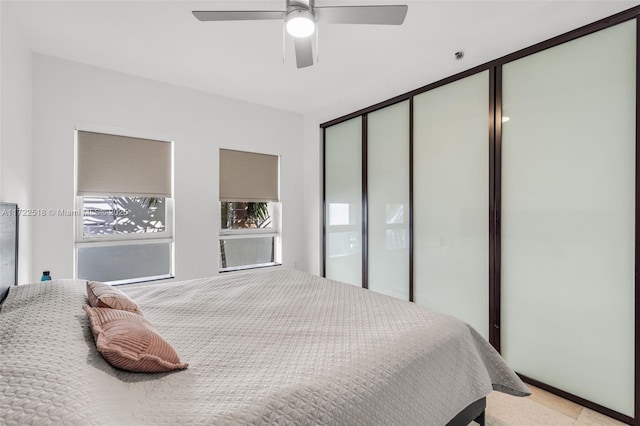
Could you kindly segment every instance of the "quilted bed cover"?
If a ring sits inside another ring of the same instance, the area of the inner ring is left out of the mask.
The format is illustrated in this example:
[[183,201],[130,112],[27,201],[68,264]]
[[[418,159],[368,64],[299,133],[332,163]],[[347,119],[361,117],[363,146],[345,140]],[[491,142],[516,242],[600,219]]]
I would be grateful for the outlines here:
[[296,271],[277,268],[255,272],[232,273],[213,278],[121,288],[140,305],[146,317],[175,348],[183,361],[191,364],[187,370],[161,374],[130,373],[110,367],[97,352],[82,305],[87,302],[84,280],[58,280],[12,288],[0,311],[0,424],[94,424],[117,425],[139,424],[168,425],[188,424],[409,425],[444,425],[460,411],[494,389],[519,396],[529,394],[527,389],[489,344],[464,322],[381,294]]

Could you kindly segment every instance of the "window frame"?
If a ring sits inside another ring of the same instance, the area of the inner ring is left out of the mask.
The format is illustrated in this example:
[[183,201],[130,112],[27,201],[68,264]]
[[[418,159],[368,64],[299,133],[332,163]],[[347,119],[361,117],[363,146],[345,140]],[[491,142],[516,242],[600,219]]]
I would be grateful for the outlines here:
[[[130,245],[136,245],[170,243],[170,252],[169,273],[164,275],[147,276],[106,282],[113,285],[141,283],[175,278],[175,236],[174,232],[175,216],[175,146],[173,138],[148,132],[133,131],[126,129],[83,122],[76,122],[74,132],[74,208],[74,233],[73,258],[73,275],[77,280],[79,271],[78,252],[80,248],[114,247]],[[79,131],[95,132],[117,136],[155,140],[169,143],[171,148],[171,197],[163,197],[165,201],[165,231],[159,232],[88,236],[84,237],[83,226],[84,217],[83,212],[84,203],[83,197],[137,197],[132,194],[92,194],[78,195],[78,135]]]
[[[168,274],[138,277],[112,281],[105,281],[105,283],[112,285],[117,285],[139,283],[170,279],[175,278],[175,244],[173,231],[174,215],[174,198],[165,197],[165,231],[161,232],[120,234],[108,235],[84,236],[83,227],[83,196],[76,196],[76,214],[74,218],[75,222],[74,259],[74,278],[79,278],[79,250],[85,248],[110,247],[119,247],[129,245],[140,245],[170,243],[170,261]],[[87,195],[99,197],[104,195]]]
[[[219,243],[226,240],[265,238],[273,238],[273,262],[226,267],[218,266],[218,272],[221,273],[253,269],[266,267],[281,266],[281,249],[282,245],[281,226],[281,210],[282,206],[280,201],[272,201],[268,202],[262,201],[254,201],[257,202],[263,202],[267,203],[271,218],[271,228],[256,228],[226,229],[220,228],[218,239]],[[248,202],[247,201],[219,201],[218,208],[218,212],[222,212],[222,203],[233,202]],[[222,262],[222,251],[219,249],[219,266]]]

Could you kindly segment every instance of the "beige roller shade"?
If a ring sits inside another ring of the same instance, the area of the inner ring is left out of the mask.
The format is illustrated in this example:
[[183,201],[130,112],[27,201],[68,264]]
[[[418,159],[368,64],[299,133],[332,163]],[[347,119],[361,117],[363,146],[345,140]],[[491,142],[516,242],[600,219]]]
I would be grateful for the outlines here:
[[278,185],[279,163],[278,156],[230,150],[220,148],[220,201],[279,201]]
[[112,135],[83,131],[78,131],[77,182],[77,195],[127,195],[165,197],[171,197],[171,143],[160,141]]

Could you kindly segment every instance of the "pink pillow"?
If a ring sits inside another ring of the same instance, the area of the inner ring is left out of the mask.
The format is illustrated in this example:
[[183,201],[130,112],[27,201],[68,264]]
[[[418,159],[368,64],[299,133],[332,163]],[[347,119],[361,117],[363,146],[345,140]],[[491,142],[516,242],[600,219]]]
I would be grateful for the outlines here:
[[187,368],[189,363],[182,363],[174,348],[159,335],[149,321],[139,315],[122,310],[103,308],[93,308],[84,304],[84,309],[87,313],[97,349],[109,364],[120,369],[135,372],[146,372],[150,373],[165,372]]
[[124,293],[116,288],[110,285],[98,282],[91,281],[87,281],[86,288],[90,306],[93,307],[109,308],[127,311],[142,315],[142,312],[136,303]]

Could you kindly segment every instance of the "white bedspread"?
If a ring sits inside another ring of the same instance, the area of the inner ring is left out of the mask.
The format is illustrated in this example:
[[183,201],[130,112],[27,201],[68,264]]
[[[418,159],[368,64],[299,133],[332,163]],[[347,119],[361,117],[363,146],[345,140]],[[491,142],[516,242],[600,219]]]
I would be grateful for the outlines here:
[[220,277],[123,288],[141,307],[145,316],[191,366],[186,370],[163,374],[129,373],[111,368],[96,350],[82,306],[86,301],[84,280],[60,280],[12,288],[0,311],[0,423],[9,424],[196,424],[232,424],[444,425],[466,406],[488,394],[492,388],[516,395],[527,395],[527,389],[489,344],[465,323],[394,298],[295,271],[275,268],[256,272],[225,274]]

